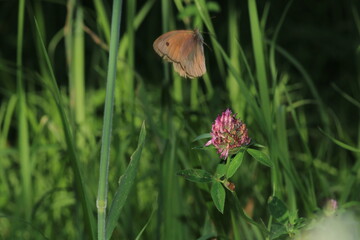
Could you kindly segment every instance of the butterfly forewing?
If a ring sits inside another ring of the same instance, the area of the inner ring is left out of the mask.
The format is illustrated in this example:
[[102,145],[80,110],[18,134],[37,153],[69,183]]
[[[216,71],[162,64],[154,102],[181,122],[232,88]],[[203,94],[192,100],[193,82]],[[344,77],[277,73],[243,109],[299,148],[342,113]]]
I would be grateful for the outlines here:
[[154,41],[153,47],[156,52],[164,59],[173,63],[174,70],[180,74],[180,76],[192,78],[202,76],[206,72],[205,61],[203,50],[203,39],[201,35],[197,30],[193,31],[187,30],[178,30],[176,31],[172,31],[164,34]]
[[179,49],[182,45],[182,43],[191,37],[191,35],[192,31],[183,30],[179,30],[177,31],[173,31],[166,33],[162,35],[154,41],[153,47],[156,52],[162,57],[163,57],[167,60],[172,61],[180,61],[179,57],[180,53]]

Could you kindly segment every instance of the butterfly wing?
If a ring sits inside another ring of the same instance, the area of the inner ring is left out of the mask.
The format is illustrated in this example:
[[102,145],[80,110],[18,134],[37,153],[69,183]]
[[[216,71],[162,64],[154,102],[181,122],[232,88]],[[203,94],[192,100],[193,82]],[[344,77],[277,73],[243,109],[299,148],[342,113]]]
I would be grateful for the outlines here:
[[154,41],[153,46],[154,49],[157,54],[166,60],[172,62],[179,62],[182,57],[181,54],[181,49],[183,45],[184,42],[188,42],[186,41],[191,38],[193,31],[185,30],[177,30],[175,31],[171,31],[166,33],[162,35]]
[[164,34],[154,41],[153,47],[155,51],[164,59],[173,63],[174,69],[177,72],[183,77],[188,77],[192,78],[202,76],[206,71],[205,60],[203,48],[203,39],[201,35],[197,30],[193,31],[187,30],[179,30],[175,31],[172,31]]
[[188,77],[192,78],[197,77],[199,77],[206,73],[206,69],[204,53],[203,44],[203,39],[200,33],[195,32],[195,34],[193,31],[193,37],[186,42],[184,44],[182,52],[183,53],[183,57],[184,58],[179,61],[181,66],[186,73]]

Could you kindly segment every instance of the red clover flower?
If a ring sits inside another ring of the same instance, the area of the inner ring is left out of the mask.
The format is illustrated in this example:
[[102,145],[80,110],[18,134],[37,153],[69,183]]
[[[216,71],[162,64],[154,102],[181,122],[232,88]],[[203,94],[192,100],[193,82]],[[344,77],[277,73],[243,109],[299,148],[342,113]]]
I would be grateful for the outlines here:
[[212,125],[212,131],[211,133],[212,139],[207,142],[204,146],[214,145],[221,158],[226,159],[228,155],[236,151],[240,147],[247,145],[251,142],[251,138],[248,137],[248,131],[245,124],[240,120],[236,118],[236,114],[232,114],[232,110],[228,109],[217,117],[215,121]]

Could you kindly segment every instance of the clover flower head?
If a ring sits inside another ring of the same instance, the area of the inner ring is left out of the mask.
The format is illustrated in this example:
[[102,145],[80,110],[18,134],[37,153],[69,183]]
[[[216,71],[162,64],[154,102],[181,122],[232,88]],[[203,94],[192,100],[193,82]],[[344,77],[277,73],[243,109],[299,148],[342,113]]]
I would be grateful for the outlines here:
[[230,152],[230,154],[238,148],[250,144],[251,140],[248,135],[248,131],[246,125],[240,120],[236,118],[236,114],[232,114],[232,112],[229,108],[222,113],[222,114],[217,117],[215,121],[212,125],[212,130],[211,134],[212,138],[204,146],[214,145],[221,158],[226,159]]

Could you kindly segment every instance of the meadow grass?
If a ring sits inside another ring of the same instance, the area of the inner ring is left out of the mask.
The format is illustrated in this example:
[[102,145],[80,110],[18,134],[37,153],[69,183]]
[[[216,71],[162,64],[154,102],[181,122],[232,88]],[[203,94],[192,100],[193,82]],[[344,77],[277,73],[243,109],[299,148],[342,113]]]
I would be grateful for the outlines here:
[[[356,66],[344,78],[345,84],[334,81],[332,89],[312,77],[318,72],[310,72],[302,62],[279,43],[290,13],[297,3],[291,1],[285,4],[249,0],[242,3],[203,0],[183,1],[128,0],[80,2],[75,0],[61,1],[20,1],[5,1],[1,10],[3,14],[0,32],[5,33],[1,43],[0,64],[0,239],[236,239],[290,239],[322,212],[326,200],[336,199],[341,211],[359,208],[360,128],[359,99],[360,85],[358,40],[353,50],[354,59],[338,65],[352,64]],[[203,32],[208,73],[199,79],[181,79],[168,63],[163,63],[152,49],[153,40],[162,33],[175,29],[195,29]],[[216,117],[229,107],[247,126],[254,144],[231,161],[238,166],[228,179],[216,178],[224,167],[215,149],[203,147]],[[360,34],[359,6],[351,4],[345,28],[358,38]],[[236,185],[235,192],[222,187],[225,179]],[[211,183],[198,183],[205,178],[195,178],[194,172],[205,174]],[[319,59],[314,56],[314,65],[321,66]],[[8,12],[17,17],[7,20]],[[321,33],[311,31],[313,39]],[[12,28],[6,26],[6,21],[12,21]],[[223,199],[216,200],[216,194],[222,194]],[[338,100],[330,101],[336,93]]]

